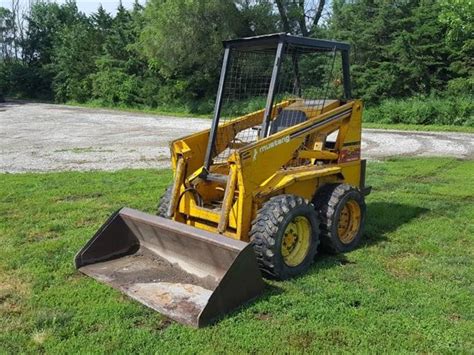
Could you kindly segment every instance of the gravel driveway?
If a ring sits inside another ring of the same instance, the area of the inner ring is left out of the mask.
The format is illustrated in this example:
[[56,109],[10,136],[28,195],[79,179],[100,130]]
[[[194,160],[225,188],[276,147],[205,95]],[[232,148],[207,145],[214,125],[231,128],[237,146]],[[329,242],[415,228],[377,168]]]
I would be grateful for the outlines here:
[[[71,170],[114,170],[126,168],[148,168],[167,167],[169,163],[169,155],[168,142],[175,138],[210,127],[211,121],[206,119],[184,118],[152,115],[96,109],[92,109],[49,104],[10,102],[0,104],[0,172],[37,172]],[[370,159],[378,159],[391,156],[448,156],[469,159],[474,158],[474,134],[452,133],[432,133],[376,130],[368,129],[363,131],[363,155]]]

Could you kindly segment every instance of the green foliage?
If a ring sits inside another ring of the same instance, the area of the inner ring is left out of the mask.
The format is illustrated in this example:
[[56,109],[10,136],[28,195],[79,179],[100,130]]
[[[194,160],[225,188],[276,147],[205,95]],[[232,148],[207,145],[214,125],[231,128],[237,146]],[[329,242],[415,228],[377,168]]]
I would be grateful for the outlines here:
[[234,100],[229,102],[225,105],[223,107],[222,115],[234,118],[242,115],[250,113],[255,111],[260,110],[265,107],[266,102],[266,98],[262,96],[257,97],[240,100]]
[[13,12],[6,8],[0,6],[0,60],[8,62],[14,59],[16,54],[14,46],[15,38],[15,17]]
[[474,39],[473,35],[474,31],[474,2],[470,0],[440,0],[441,10],[439,16],[440,22],[447,26],[447,33],[444,41],[451,51],[451,56],[449,66],[450,70],[460,78],[453,79],[456,82],[447,87],[452,90],[454,84],[457,88],[461,83],[461,78],[464,78],[466,84],[470,82],[471,89],[474,78]]
[[9,84],[7,94],[11,96],[22,98],[31,98],[48,100],[52,100],[52,83],[54,76],[51,66],[28,65],[23,63],[15,62],[8,66],[7,72],[9,78],[8,82]]
[[437,20],[441,10],[439,2],[434,0],[389,2],[385,1],[362,0],[354,1],[339,0],[334,2],[330,28],[331,33],[337,38],[351,42],[353,46],[352,69],[355,96],[363,98],[367,103],[376,103],[387,98],[408,97],[417,94],[427,95],[444,90],[448,80],[457,74],[448,69],[454,52],[441,40],[446,36],[447,28]]
[[111,68],[107,70],[102,70],[91,76],[92,84],[92,98],[102,102],[106,105],[113,105],[124,104],[132,106],[137,101],[137,97],[139,85],[138,81],[135,76],[127,74],[121,70],[116,68]]
[[52,62],[57,41],[62,29],[77,22],[78,15],[79,15],[76,2],[68,0],[62,5],[52,2],[36,2],[32,5],[31,10],[27,18],[27,24],[26,39],[22,45],[24,61],[29,64],[48,65]]
[[10,89],[10,77],[9,73],[10,67],[5,64],[4,62],[0,62],[0,102],[3,102],[4,100],[5,93],[9,91]]
[[[169,109],[199,114],[209,114],[213,109],[221,62],[222,40],[282,31],[347,41],[352,44],[352,66],[353,96],[361,98],[371,107],[383,102],[380,116],[387,122],[471,122],[470,116],[458,117],[462,113],[470,114],[470,109],[449,110],[449,118],[442,118],[446,105],[437,103],[436,97],[453,97],[465,104],[468,99],[461,99],[474,91],[474,75],[473,2],[469,0],[425,0],[403,1],[377,0],[350,0],[318,1],[322,8],[308,1],[244,0],[149,0],[144,7],[137,2],[130,11],[120,4],[115,15],[108,14],[101,5],[96,12],[88,16],[78,11],[75,1],[69,0],[62,4],[42,1],[34,3],[25,18],[25,35],[19,40],[14,14],[5,8],[0,8],[0,91],[9,96],[51,99],[61,102],[73,101],[84,103],[91,100],[109,106]],[[310,72],[311,76],[300,78],[307,93],[322,97],[340,97],[342,89],[339,77],[329,77],[332,59],[323,57],[303,59],[299,64],[301,72]],[[254,97],[231,103],[223,109],[225,114],[236,115],[263,107],[261,98]],[[319,23],[317,18],[325,5],[328,13],[326,21]],[[411,112],[386,114],[389,105]],[[428,100],[392,101],[412,97],[434,97]],[[334,73],[340,72],[340,60],[336,59]],[[412,102],[420,102],[420,108],[408,108]],[[422,116],[416,118],[411,116],[415,111]]]
[[222,51],[222,40],[239,34],[239,28],[242,24],[239,11],[231,0],[217,1],[180,0],[174,1],[152,0],[147,5],[145,12],[145,18],[146,24],[141,35],[141,48],[153,66],[159,69],[159,73],[169,81],[176,81],[180,87],[182,81],[186,81],[186,91],[181,92],[177,90],[176,95],[169,97],[176,85],[171,85],[166,91],[166,96],[173,100],[178,99],[185,101],[199,99],[214,94],[219,72],[220,55]]
[[[98,46],[95,40],[94,34],[91,30],[91,26],[86,18],[80,18],[76,23],[63,28],[58,35],[58,43],[55,49],[52,65],[56,74],[53,83],[56,101],[63,102],[69,99],[75,100],[79,102],[84,102],[90,99],[91,85],[89,74],[95,70],[95,65],[94,58],[98,51]],[[81,57],[76,54],[81,52]]]
[[198,330],[173,322],[113,289],[79,273],[73,266],[74,255],[117,207],[125,205],[154,214],[157,200],[173,177],[169,170],[128,170],[116,172],[73,172],[38,174],[0,174],[0,301],[0,353],[157,353],[164,354],[217,353],[472,353],[473,345],[472,331],[474,324],[472,311],[474,208],[474,162],[454,159],[402,159],[368,163],[367,183],[373,186],[373,193],[367,197],[367,218],[362,247],[345,255],[318,254],[314,265],[308,273],[298,278],[284,282],[266,281],[265,294],[212,326]]
[[433,98],[414,97],[402,100],[390,99],[383,101],[380,105],[366,109],[364,113],[364,121],[391,124],[410,124],[433,125],[454,125],[474,127],[474,101],[472,97],[461,97]]
[[448,25],[447,40],[455,42],[462,42],[469,39],[472,40],[472,35],[474,32],[474,2],[471,0],[439,0],[441,8],[439,15],[440,21]]
[[181,0],[173,1],[153,0],[148,3],[145,13],[145,17],[147,22],[142,35],[143,50],[154,62],[166,77],[177,75],[184,76],[197,69],[213,73],[217,69],[222,46],[221,39],[235,35],[234,24],[239,14],[231,1],[197,1]]
[[240,19],[242,22],[241,28],[239,31],[239,36],[245,36],[245,37],[279,32],[279,17],[274,11],[274,5],[272,0],[249,1],[247,0],[237,0],[236,3],[240,13]]
[[474,76],[471,76],[466,78],[462,77],[456,78],[449,81],[447,87],[447,92],[446,90],[447,95],[456,96],[461,96],[474,93]]

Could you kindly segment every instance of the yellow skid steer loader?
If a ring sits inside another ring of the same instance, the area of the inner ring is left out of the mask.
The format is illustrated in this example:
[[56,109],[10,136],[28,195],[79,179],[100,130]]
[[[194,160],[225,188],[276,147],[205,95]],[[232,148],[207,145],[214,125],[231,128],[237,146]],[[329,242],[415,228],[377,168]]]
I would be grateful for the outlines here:
[[263,277],[286,279],[305,272],[313,262],[319,248],[338,253],[350,251],[359,244],[365,217],[364,197],[371,191],[365,185],[365,161],[361,159],[361,124],[362,102],[350,98],[349,45],[344,43],[279,34],[224,41],[224,54],[213,119],[210,129],[171,142],[171,160],[175,179],[160,200],[156,216],[125,208],[113,214],[76,256],[75,265],[82,272],[123,292],[142,303],[177,321],[199,327],[206,325],[259,295],[264,289]]

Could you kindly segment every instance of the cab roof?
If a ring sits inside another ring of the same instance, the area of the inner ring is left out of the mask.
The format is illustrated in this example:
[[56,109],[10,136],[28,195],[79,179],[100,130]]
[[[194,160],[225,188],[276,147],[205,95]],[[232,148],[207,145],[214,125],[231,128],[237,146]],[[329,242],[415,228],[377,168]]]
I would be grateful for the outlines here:
[[265,50],[276,49],[280,42],[291,45],[293,47],[302,48],[307,50],[322,51],[331,51],[336,50],[349,52],[350,48],[350,44],[342,42],[310,38],[288,34],[281,32],[283,33],[277,33],[251,37],[229,40],[223,42],[225,48],[237,48],[240,50],[258,50],[260,49]]

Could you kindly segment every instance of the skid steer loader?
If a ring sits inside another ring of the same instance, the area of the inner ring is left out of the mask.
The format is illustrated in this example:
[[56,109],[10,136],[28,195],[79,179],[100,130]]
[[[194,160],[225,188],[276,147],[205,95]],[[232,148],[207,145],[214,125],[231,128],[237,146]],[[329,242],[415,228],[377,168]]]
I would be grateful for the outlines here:
[[82,272],[116,288],[142,303],[177,321],[199,327],[209,323],[259,295],[264,289],[263,277],[285,279],[304,273],[314,261],[318,248],[336,252],[349,252],[359,244],[365,216],[364,196],[371,190],[365,187],[365,161],[361,159],[361,125],[362,103],[351,98],[349,70],[349,44],[306,38],[284,34],[262,36],[225,41],[222,67],[211,128],[174,141],[171,145],[171,160],[175,179],[159,202],[156,216],[126,208],[120,209],[107,221],[76,256],[75,265]]

